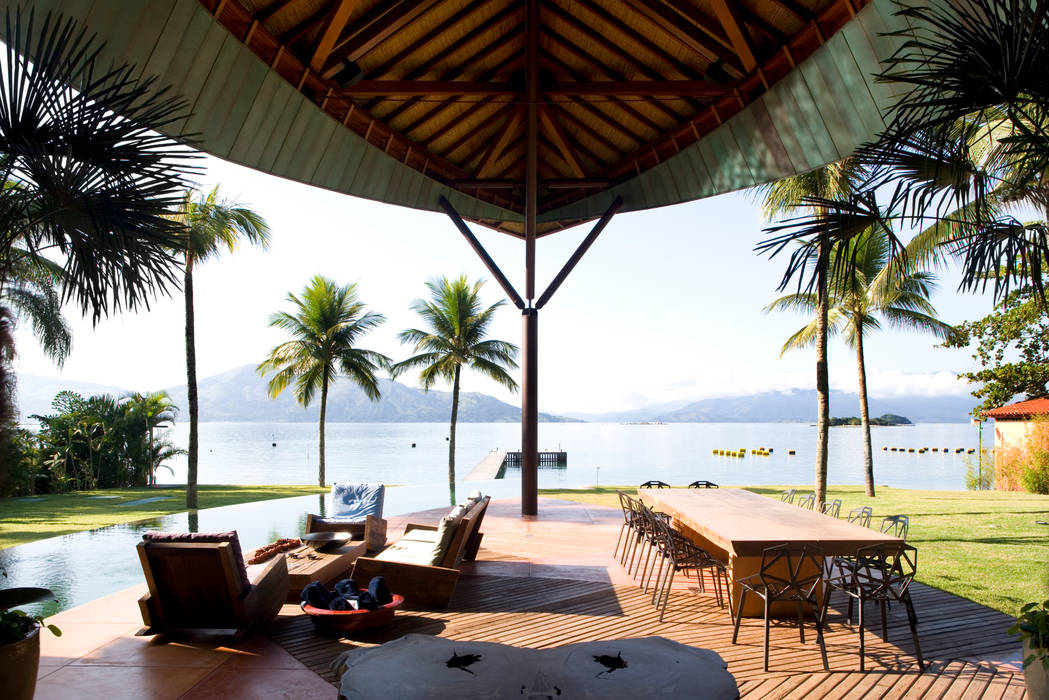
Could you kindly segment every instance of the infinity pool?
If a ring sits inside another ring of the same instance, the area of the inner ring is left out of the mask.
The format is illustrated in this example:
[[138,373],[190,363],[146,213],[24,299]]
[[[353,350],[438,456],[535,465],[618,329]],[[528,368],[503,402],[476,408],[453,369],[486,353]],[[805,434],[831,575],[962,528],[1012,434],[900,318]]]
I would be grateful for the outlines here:
[[[205,532],[237,530],[243,549],[248,550],[282,537],[297,537],[304,533],[306,513],[326,513],[330,511],[330,496],[321,494],[249,503],[182,513],[61,536],[0,550],[0,572],[7,573],[1,587],[40,586],[52,589],[58,600],[24,608],[47,616],[143,582],[143,574],[135,547],[146,530]],[[394,516],[445,506],[449,501],[448,485],[432,484],[387,488],[384,515]],[[519,495],[520,480],[466,482],[458,487],[464,497],[469,490],[479,489],[497,499]]]

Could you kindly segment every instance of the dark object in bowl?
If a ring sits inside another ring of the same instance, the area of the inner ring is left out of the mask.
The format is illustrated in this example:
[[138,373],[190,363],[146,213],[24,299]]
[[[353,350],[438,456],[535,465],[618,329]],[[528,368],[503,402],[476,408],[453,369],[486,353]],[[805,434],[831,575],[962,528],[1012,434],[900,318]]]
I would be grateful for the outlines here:
[[352,632],[369,629],[389,623],[393,619],[395,610],[403,604],[404,600],[403,596],[394,594],[391,602],[372,610],[363,609],[359,610],[336,611],[323,609],[314,607],[305,602],[300,603],[302,610],[308,614],[318,634],[326,636],[345,636]]
[[302,542],[312,549],[319,550],[326,547],[337,547],[342,545],[351,539],[351,533],[347,532],[317,532],[305,534],[301,538]]

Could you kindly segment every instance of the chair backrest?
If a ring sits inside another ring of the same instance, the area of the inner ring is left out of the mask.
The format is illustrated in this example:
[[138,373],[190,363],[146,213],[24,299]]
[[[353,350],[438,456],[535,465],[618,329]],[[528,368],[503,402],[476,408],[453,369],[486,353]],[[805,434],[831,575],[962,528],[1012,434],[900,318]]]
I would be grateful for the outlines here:
[[906,541],[909,528],[909,519],[907,515],[898,514],[896,515],[887,516],[883,519],[879,530],[883,533],[890,534]]
[[164,619],[153,621],[169,628],[238,628],[243,610],[240,601],[247,588],[241,578],[231,542],[184,542],[144,541],[136,545],[149,591],[155,603],[154,608]]
[[822,506],[822,513],[835,518],[840,518],[840,511],[842,503],[841,499],[835,499],[829,502],[825,502]]
[[625,524],[629,525],[632,523],[633,507],[631,502],[633,499],[627,494],[621,490],[617,490],[617,494],[623,514]]
[[439,565],[446,568],[458,568],[465,554],[466,546],[472,535],[479,527],[482,521],[490,500],[490,496],[485,496],[482,500],[473,504],[459,522],[442,559]]
[[710,481],[704,480],[698,480],[689,484],[688,488],[719,488],[718,484]]
[[781,502],[789,503],[793,504],[796,492],[795,489],[789,489],[782,492],[781,497]]
[[856,563],[853,569],[853,586],[868,599],[900,600],[906,593],[916,573],[917,561],[917,551],[914,546],[903,543],[883,543],[864,547],[857,550]]
[[363,522],[368,515],[381,518],[383,512],[385,488],[383,484],[354,484],[334,483],[331,490],[332,510],[332,516],[345,520],[358,520]]
[[669,484],[662,481],[656,480],[650,480],[641,484],[639,488],[670,488]]
[[814,492],[810,492],[810,493],[801,498],[801,499],[798,503],[799,507],[811,510],[815,510],[816,500],[816,496]]
[[869,506],[863,506],[852,509],[848,515],[848,522],[860,525],[866,527],[870,527],[873,509]]
[[775,597],[782,599],[811,599],[815,594],[816,588],[823,581],[824,553],[822,548],[810,545],[783,544],[764,549],[759,577],[768,590],[775,592]]

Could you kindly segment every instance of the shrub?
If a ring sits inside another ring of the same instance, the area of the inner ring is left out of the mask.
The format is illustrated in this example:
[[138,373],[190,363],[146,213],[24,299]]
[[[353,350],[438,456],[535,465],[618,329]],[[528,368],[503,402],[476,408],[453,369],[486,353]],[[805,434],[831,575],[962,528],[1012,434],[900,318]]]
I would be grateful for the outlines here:
[[1031,421],[1031,425],[1021,446],[1001,448],[996,455],[997,468],[995,475],[1000,488],[1006,490],[1025,490],[1032,493],[1049,494],[1049,418],[1039,417]]
[[982,467],[971,459],[965,458],[966,470],[966,488],[969,490],[990,490],[994,488],[995,480],[995,467],[993,459],[986,460]]

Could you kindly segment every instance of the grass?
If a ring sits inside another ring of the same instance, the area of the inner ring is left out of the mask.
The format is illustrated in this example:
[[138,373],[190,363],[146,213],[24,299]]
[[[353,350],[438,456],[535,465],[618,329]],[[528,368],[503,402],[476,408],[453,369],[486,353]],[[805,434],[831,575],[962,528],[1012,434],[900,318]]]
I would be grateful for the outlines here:
[[[1049,525],[1039,525],[1036,521],[1049,522],[1049,496],[999,491],[932,491],[879,488],[877,498],[868,499],[860,486],[828,487],[828,499],[842,498],[842,518],[851,508],[870,504],[874,512],[872,526],[876,527],[883,516],[900,513],[908,515],[910,520],[908,542],[918,548],[917,581],[975,601],[1010,615],[1016,615],[1024,603],[1049,599]],[[542,495],[589,503],[619,507],[615,486],[584,490],[540,490]],[[746,488],[753,492],[775,498],[786,488],[796,488],[801,495],[812,487],[763,486]],[[635,493],[636,487],[618,487],[629,493]]]
[[[185,488],[148,488],[144,487],[42,495],[37,501],[14,498],[0,498],[0,549],[14,546],[45,538],[122,523],[142,520],[185,511]],[[265,500],[322,493],[327,493],[328,489],[315,486],[302,486],[200,485],[198,489],[198,502],[201,509]],[[119,504],[159,496],[171,496],[165,500],[117,508]]]

